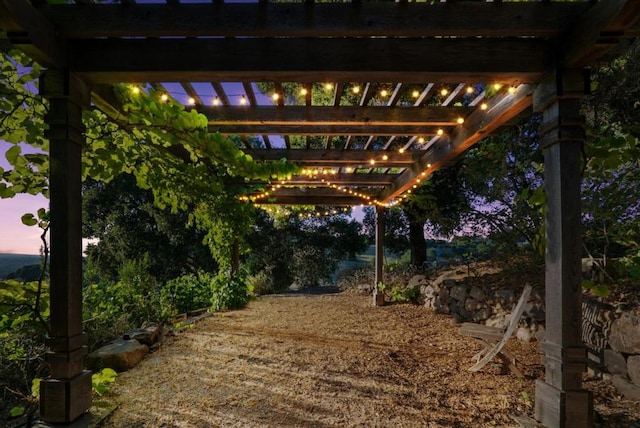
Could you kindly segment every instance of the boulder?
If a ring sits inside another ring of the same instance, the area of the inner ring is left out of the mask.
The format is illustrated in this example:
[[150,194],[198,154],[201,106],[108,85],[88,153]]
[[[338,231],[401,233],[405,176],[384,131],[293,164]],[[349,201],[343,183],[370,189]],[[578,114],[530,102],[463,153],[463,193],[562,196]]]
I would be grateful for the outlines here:
[[632,382],[635,386],[640,387],[640,355],[632,355],[627,358],[627,365],[628,375]]
[[635,310],[623,312],[619,318],[612,323],[609,341],[610,346],[614,351],[631,354],[640,354],[640,308],[636,308]]
[[491,312],[490,308],[486,307],[483,307],[483,308],[477,311],[473,314],[473,318],[474,322],[481,322],[486,320],[491,316]]
[[457,284],[451,288],[451,292],[450,293],[451,297],[463,303],[466,299],[469,291],[469,287],[463,284]]
[[123,336],[123,339],[134,339],[141,343],[150,347],[160,339],[162,329],[158,326],[154,324],[155,325],[150,325],[144,328],[135,329],[130,331]]
[[105,346],[89,354],[86,359],[87,366],[94,370],[99,370],[103,368],[112,368],[118,372],[122,372],[131,369],[143,359],[149,350],[148,346],[141,343],[134,339],[128,340],[118,339]]
[[507,314],[503,311],[501,311],[496,313],[492,316],[486,320],[485,324],[490,327],[494,327],[502,329],[506,328],[506,327],[508,323],[508,318]]
[[435,294],[436,293],[434,288],[432,286],[428,285],[424,286],[424,284],[421,288],[421,294],[426,298],[433,298]]
[[623,355],[610,349],[605,349],[604,354],[604,365],[609,373],[613,374],[617,374],[625,376],[627,375],[627,364],[625,359]]
[[535,335],[536,340],[541,343],[544,342],[546,335],[546,330],[544,326],[542,325],[538,325]]
[[503,289],[505,288],[496,290],[496,298],[498,302],[504,305],[507,305],[511,303],[515,302],[515,295],[514,290],[508,289]]
[[426,284],[427,283],[427,279],[425,275],[414,275],[409,281],[407,285],[407,288],[416,288]]
[[469,296],[474,299],[478,301],[482,301],[485,299],[485,295],[484,291],[480,288],[476,286],[472,287],[469,293]]
[[612,383],[620,392],[626,399],[633,400],[640,400],[640,387],[634,385],[628,381],[626,377],[623,377],[619,375],[614,375],[612,378]]

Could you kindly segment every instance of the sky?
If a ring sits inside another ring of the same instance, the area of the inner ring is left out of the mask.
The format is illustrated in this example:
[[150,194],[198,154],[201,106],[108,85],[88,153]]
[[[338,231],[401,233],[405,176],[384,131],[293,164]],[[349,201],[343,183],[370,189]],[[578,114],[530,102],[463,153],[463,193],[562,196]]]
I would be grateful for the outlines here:
[[[48,208],[49,201],[41,195],[36,196],[24,194],[20,194],[8,199],[0,199],[0,253],[31,254],[39,254],[41,243],[40,237],[41,231],[37,226],[29,227],[22,224],[21,220],[21,216],[26,213],[31,213],[35,214],[39,208]],[[12,145],[0,139],[0,167],[9,169],[10,167],[5,157],[5,153]]]

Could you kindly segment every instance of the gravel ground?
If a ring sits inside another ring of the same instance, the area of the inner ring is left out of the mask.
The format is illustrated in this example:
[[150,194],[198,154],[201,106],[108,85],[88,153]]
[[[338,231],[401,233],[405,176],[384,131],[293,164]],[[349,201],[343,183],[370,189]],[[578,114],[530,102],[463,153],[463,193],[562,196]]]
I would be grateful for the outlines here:
[[[107,397],[119,404],[101,425],[105,427],[466,427],[516,426],[510,415],[533,416],[534,379],[544,376],[536,343],[522,344],[510,339],[507,349],[516,356],[525,375],[523,379],[512,376],[498,363],[487,365],[479,374],[466,371],[479,347],[475,342],[458,334],[458,327],[449,318],[413,305],[393,305],[377,308],[371,307],[371,297],[342,293],[261,297],[243,310],[217,314],[198,323],[191,329],[167,340],[160,349],[132,370],[121,374]],[[595,391],[598,426],[640,426],[640,403],[622,402],[606,381],[590,380],[585,386]]]

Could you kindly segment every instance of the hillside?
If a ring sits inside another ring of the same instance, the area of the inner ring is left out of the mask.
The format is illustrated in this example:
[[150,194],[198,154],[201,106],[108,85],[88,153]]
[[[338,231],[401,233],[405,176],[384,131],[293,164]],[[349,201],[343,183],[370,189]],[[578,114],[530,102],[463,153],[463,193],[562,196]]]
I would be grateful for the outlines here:
[[38,255],[11,254],[7,253],[0,253],[0,279],[4,279],[10,274],[25,266],[31,265],[35,265],[40,263],[40,256]]

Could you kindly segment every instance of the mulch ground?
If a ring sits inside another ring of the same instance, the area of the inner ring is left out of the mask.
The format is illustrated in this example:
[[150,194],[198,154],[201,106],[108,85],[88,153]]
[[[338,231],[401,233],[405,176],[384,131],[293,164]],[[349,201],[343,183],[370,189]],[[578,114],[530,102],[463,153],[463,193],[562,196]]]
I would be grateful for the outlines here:
[[[510,415],[533,416],[534,382],[544,375],[536,343],[523,344],[511,339],[506,347],[517,358],[526,378],[513,377],[500,363],[490,364],[477,374],[466,371],[480,347],[474,341],[458,334],[458,327],[447,317],[414,305],[371,306],[371,297],[343,293],[318,295],[285,295],[259,298],[243,310],[217,314],[198,323],[191,329],[167,340],[162,347],[129,372],[121,374],[106,399],[119,404],[100,426],[107,427],[496,427],[516,426]],[[640,403],[621,401],[607,381],[591,380],[584,384],[595,392],[598,426],[640,427]]]

